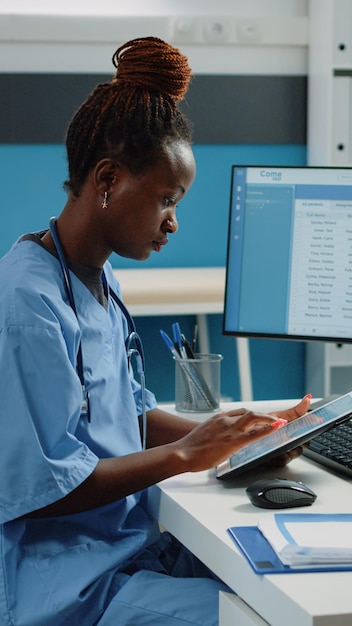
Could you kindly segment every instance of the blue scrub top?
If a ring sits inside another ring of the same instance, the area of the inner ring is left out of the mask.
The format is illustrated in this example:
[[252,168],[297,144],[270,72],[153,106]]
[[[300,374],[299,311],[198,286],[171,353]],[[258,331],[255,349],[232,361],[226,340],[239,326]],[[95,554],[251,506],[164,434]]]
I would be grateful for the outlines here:
[[[100,458],[117,457],[141,450],[138,416],[141,412],[141,389],[128,368],[124,341],[128,333],[127,323],[119,307],[109,297],[108,312],[101,306],[83,283],[71,272],[71,278],[79,321],[68,303],[59,261],[35,241],[18,241],[0,262],[0,356],[1,388],[0,419],[2,450],[0,457],[0,553],[0,625],[56,626],[68,623],[93,623],[99,618],[113,593],[121,583],[119,573],[126,562],[160,537],[158,527],[143,506],[143,493],[137,493],[106,506],[75,515],[39,520],[17,518],[58,500],[73,490],[91,474]],[[76,357],[80,338],[82,342],[85,381],[90,394],[91,422],[81,413],[82,391],[76,368]],[[104,269],[109,285],[120,296],[120,288],[114,277],[110,264],[106,262]],[[146,390],[147,411],[156,406],[155,396]]]

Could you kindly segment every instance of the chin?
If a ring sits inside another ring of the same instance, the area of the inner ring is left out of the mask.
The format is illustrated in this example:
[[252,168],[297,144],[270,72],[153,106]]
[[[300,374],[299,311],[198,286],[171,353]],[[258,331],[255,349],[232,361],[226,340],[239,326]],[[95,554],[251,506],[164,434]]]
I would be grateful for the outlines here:
[[147,249],[142,252],[141,253],[139,257],[138,257],[141,261],[149,259],[153,251],[153,249]]
[[148,253],[146,253],[138,255],[135,255],[128,257],[136,261],[142,262],[150,258],[151,254],[149,251]]
[[134,252],[136,253],[129,252],[115,251],[115,253],[124,258],[130,259],[136,261],[144,261],[148,259],[151,255],[151,251],[149,250],[149,251],[140,252],[140,253]]

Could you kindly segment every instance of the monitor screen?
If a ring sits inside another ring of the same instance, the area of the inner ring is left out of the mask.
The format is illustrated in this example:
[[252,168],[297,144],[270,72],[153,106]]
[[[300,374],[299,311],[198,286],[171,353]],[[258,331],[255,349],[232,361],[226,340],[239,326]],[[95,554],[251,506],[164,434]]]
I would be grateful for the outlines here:
[[232,166],[226,277],[225,303],[223,329],[225,334],[249,337],[259,337],[342,342],[352,342],[352,168],[311,167]]

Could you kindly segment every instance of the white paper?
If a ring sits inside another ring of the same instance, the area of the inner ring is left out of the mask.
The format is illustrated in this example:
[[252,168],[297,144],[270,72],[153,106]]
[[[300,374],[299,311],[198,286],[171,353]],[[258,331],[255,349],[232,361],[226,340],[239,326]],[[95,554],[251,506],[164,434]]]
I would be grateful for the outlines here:
[[[262,518],[259,523],[258,527],[271,545],[283,563],[293,566],[309,565],[314,564],[352,563],[352,515],[306,515],[288,515],[273,514]],[[283,533],[289,532],[288,538],[281,532],[280,525],[284,520]]]

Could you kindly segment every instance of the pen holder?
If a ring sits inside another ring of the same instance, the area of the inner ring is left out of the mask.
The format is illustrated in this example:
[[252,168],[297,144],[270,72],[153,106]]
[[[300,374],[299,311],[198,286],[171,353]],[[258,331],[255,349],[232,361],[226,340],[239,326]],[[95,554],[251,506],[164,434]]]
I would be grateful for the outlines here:
[[175,365],[175,402],[176,410],[183,412],[202,412],[215,411],[219,408],[220,398],[220,376],[222,355],[218,354],[196,354],[194,358],[188,358],[174,357]]

